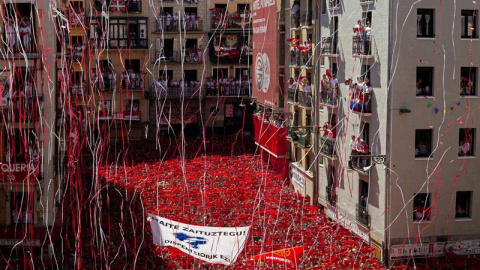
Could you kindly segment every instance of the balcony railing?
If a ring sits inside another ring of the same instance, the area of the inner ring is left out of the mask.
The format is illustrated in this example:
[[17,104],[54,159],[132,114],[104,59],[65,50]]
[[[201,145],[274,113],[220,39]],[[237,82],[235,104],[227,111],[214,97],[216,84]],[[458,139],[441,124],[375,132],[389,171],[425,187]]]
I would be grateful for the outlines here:
[[320,93],[320,102],[324,103],[325,105],[333,107],[337,105],[338,101],[338,98],[336,89],[332,88],[328,89],[322,89]]
[[3,41],[5,52],[8,55],[12,53],[16,54],[18,53],[23,54],[23,53],[27,54],[27,57],[37,53],[36,45],[34,41],[34,29],[29,28],[31,29],[27,32],[23,32],[22,30],[14,30],[17,28],[13,28],[9,25],[4,27],[8,28],[4,32],[3,38],[4,42]]
[[333,185],[330,185],[326,186],[326,200],[330,205],[335,206],[336,206],[337,199],[336,196],[335,189]]
[[370,222],[369,213],[367,207],[365,207],[359,204],[357,204],[356,209],[356,218],[357,222],[366,227],[368,227]]
[[294,142],[296,142],[298,141],[298,137],[299,129],[298,127],[288,127],[288,128],[287,132],[288,130],[287,138]]
[[193,86],[183,87],[183,89],[180,87],[169,87],[165,88],[161,86],[158,84],[154,84],[153,88],[154,98],[163,99],[179,99],[183,97],[184,99],[197,98],[200,96],[200,88],[197,86]]
[[332,158],[334,157],[335,153],[335,142],[336,142],[335,138],[326,137],[322,137],[321,140],[321,153]]
[[301,65],[300,64],[300,53],[298,52],[293,51],[291,52],[290,61],[290,65],[297,66]]
[[121,75],[121,89],[124,90],[143,90],[144,88],[144,82],[145,74],[141,73],[124,73],[122,74]]
[[309,50],[309,51],[305,53],[306,52],[302,53],[301,61],[302,59],[301,65],[307,67],[312,67],[312,64],[313,60],[311,50]]
[[218,84],[214,87],[206,87],[206,95],[209,96],[232,96],[230,97],[250,96],[250,91],[251,87],[249,83],[237,84],[233,82],[229,84]]
[[337,54],[338,52],[337,47],[337,43],[335,38],[333,37],[325,37],[323,38],[322,39],[322,54]]
[[312,12],[310,11],[303,11],[301,15],[301,25],[304,26],[312,26]]
[[102,12],[103,8],[110,10],[108,11],[117,12],[141,12],[141,1],[139,0],[132,0],[116,1],[112,1],[108,6],[108,1],[96,0],[95,3],[95,7],[98,11]]
[[296,14],[292,14],[291,17],[291,28],[298,28],[300,25],[300,14],[298,13]]
[[364,56],[371,56],[372,52],[371,43],[371,36],[353,36],[352,41],[352,53],[353,55]]
[[340,0],[330,0],[328,1],[329,7],[329,9],[334,10],[339,9],[340,7]]
[[226,28],[229,29],[240,29],[251,28],[251,17],[250,13],[232,14],[225,14],[224,12],[220,12],[214,11],[211,16],[211,26],[212,30],[219,28],[222,29]]
[[[371,164],[371,158],[369,153],[363,154],[359,152],[352,153],[353,156],[351,158],[352,164],[354,169],[362,173],[368,173],[368,171],[365,171],[365,168],[370,166]],[[361,156],[364,155],[365,155],[365,157]]]
[[311,108],[312,106],[312,98],[311,93],[307,93],[302,91],[297,91],[300,99],[299,101],[300,105],[304,107]]
[[96,78],[96,74],[92,72],[92,82],[94,87],[99,91],[113,91],[116,89],[117,75],[116,73],[103,73],[99,74],[99,78]]
[[139,36],[135,36],[135,37],[130,38],[124,38],[108,39],[108,40],[104,38],[93,39],[90,41],[96,41],[96,45],[95,43],[92,44],[97,46],[102,47],[108,46],[108,48],[113,49],[123,49],[127,48],[134,49],[147,48],[147,39],[145,38],[139,38]]
[[288,101],[290,102],[297,103],[299,100],[299,95],[300,91],[298,91],[298,89],[293,88],[289,88],[288,91]]
[[174,20],[172,19],[168,19],[163,16],[159,15],[159,16],[156,22],[154,22],[154,32],[171,32],[188,31],[186,32],[193,31],[191,32],[199,31],[203,31],[203,20],[199,19],[185,19],[183,18]]
[[298,133],[298,146],[301,148],[309,148],[311,145],[311,133],[309,130],[305,131],[303,130],[299,130]]
[[187,48],[185,51],[182,60],[182,53],[178,51],[173,53],[173,58],[172,58],[174,62],[184,62],[191,63],[202,62],[203,58],[202,55],[203,51],[202,49],[194,48]]

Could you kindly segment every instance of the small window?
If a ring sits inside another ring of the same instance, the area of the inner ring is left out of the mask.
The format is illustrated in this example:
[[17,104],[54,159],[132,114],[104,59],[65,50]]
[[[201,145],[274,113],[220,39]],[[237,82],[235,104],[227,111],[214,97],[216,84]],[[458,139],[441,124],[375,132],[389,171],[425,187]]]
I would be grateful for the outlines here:
[[362,140],[365,141],[366,144],[369,145],[369,123],[365,122],[361,123],[363,124],[363,130],[361,132],[362,136]]
[[326,14],[327,5],[326,2],[328,0],[321,0],[321,14]]
[[368,79],[370,82],[371,80],[371,76],[370,78],[371,71],[370,73],[371,69],[371,65],[362,65],[361,76],[362,78],[363,76],[363,80]]
[[417,12],[417,37],[434,37],[434,9],[418,9]]
[[161,69],[159,71],[159,78],[167,80],[173,79],[173,70],[169,70]]
[[459,143],[458,156],[473,156],[474,154],[475,129],[473,128],[461,128],[459,131]]
[[310,155],[307,154],[305,157],[306,169],[306,171],[310,170],[311,160]]
[[218,80],[226,78],[229,78],[228,73],[228,68],[213,68],[213,79]]
[[431,205],[430,204],[430,194],[428,193],[418,193],[414,195],[413,217],[414,222],[415,221],[426,221],[430,220]]
[[470,218],[471,216],[471,206],[472,192],[468,191],[459,191],[457,192],[456,193],[456,210],[455,218],[457,219],[466,218]]
[[461,80],[460,84],[461,90],[460,96],[472,96],[476,95],[476,82],[477,68],[475,67],[461,67],[461,74],[460,78]]
[[433,131],[430,129],[419,129],[415,131],[415,157],[431,157],[432,145]]
[[433,96],[433,77],[434,71],[433,67],[417,67],[416,74],[416,96]]
[[359,199],[359,203],[362,207],[366,208],[368,205],[369,187],[369,186],[368,182],[361,180],[359,180],[359,192],[360,190]]
[[362,12],[362,23],[365,25],[367,25],[367,23],[372,23],[372,12],[370,11],[366,12]]
[[184,76],[185,74],[184,80],[187,82],[196,82],[197,80],[197,70],[184,70]]
[[477,11],[475,10],[462,10],[461,15],[461,37],[464,38],[476,38],[478,37],[476,31],[477,17],[476,15]]

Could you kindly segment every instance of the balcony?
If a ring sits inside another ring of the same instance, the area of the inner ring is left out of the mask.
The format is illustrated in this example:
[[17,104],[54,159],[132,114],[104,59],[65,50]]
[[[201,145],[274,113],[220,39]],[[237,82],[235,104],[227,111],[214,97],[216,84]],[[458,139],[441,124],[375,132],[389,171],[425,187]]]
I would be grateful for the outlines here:
[[108,114],[107,112],[98,112],[98,116],[97,119],[100,120],[114,120],[133,121],[140,121],[141,119],[141,112],[139,111],[126,111],[124,112],[116,112],[112,114]]
[[356,207],[356,219],[358,223],[365,227],[369,227],[370,220],[369,213],[367,207],[357,204]]
[[223,30],[226,29],[251,29],[251,15],[249,12],[238,14],[227,14],[222,10],[216,10],[211,12],[211,30],[213,31],[218,28]]
[[328,3],[328,7],[331,12],[334,11],[339,10],[340,8],[340,0],[329,0]]
[[159,15],[157,20],[154,24],[154,33],[167,32],[178,32],[182,31],[191,32],[203,32],[203,20],[199,19],[198,17],[186,19],[181,17],[181,20],[177,19],[166,19],[165,16]]
[[300,91],[295,88],[289,88],[288,91],[288,102],[293,103],[298,103],[299,101],[299,95]]
[[354,92],[350,94],[350,102],[349,107],[353,113],[358,114],[364,116],[370,116],[372,115],[371,104],[371,93],[367,93],[362,90],[354,90]]
[[163,87],[159,84],[154,84],[154,86],[152,87],[154,95],[153,98],[160,99],[180,99],[183,97],[184,99],[197,98],[200,96],[200,88],[197,86],[188,86],[183,88],[179,87],[169,87],[165,88]]
[[301,148],[307,148],[311,147],[311,134],[310,130],[299,130],[298,133],[298,146]]
[[291,51],[290,60],[290,65],[293,66],[300,66],[300,54],[299,52]]
[[131,72],[129,73],[123,73],[121,76],[121,89],[124,90],[143,90],[144,88],[144,82],[145,74],[143,73],[139,73]]
[[206,87],[206,96],[212,96],[216,97],[220,96],[227,97],[248,97],[250,96],[250,92],[251,86],[249,83],[245,82],[238,84],[234,81],[228,84],[221,84],[217,83],[212,87]]
[[323,56],[327,56],[338,57],[338,51],[336,39],[333,37],[326,37],[322,38],[322,48],[321,53]]
[[360,5],[369,5],[374,4],[375,0],[360,0]]
[[95,3],[95,8],[96,8],[98,12],[102,12],[103,8],[107,9],[112,12],[117,12],[130,13],[134,12],[138,13],[141,12],[141,1],[139,0],[133,0],[115,1],[109,2],[111,1],[96,0]]
[[[351,162],[354,170],[361,174],[366,175],[368,175],[370,170],[365,170],[365,168],[369,167],[371,164],[371,159],[370,154],[368,151],[367,153],[355,152],[356,153],[352,153]],[[362,156],[364,155],[365,157]]]
[[296,29],[300,27],[300,13],[296,13],[291,15],[291,29]]
[[311,93],[307,93],[302,91],[297,91],[297,92],[299,99],[299,105],[306,108],[311,108],[312,106],[312,98]]
[[301,15],[301,26],[304,27],[311,27],[312,25],[312,12],[310,11],[303,11]]
[[370,36],[353,36],[352,41],[352,52],[353,56],[362,57],[372,57],[372,53],[371,42],[372,37]]
[[325,192],[326,200],[330,205],[336,207],[337,198],[336,197],[335,189],[333,185],[327,185],[326,188]]
[[29,29],[27,33],[22,30],[15,30],[16,28],[7,25],[2,36],[4,47],[5,53],[0,54],[0,59],[16,58],[21,59],[25,57],[30,58],[34,58],[41,57],[41,53],[38,53],[36,45],[34,39],[35,34],[31,32],[33,30]]
[[69,15],[71,26],[72,28],[79,27],[83,27],[85,24],[85,11],[82,9],[77,11],[70,9],[69,10]]
[[312,68],[312,65],[313,59],[311,50],[306,51],[308,52],[304,52],[302,53],[301,62],[301,66],[304,67],[308,68]]
[[96,92],[97,91],[115,91],[116,87],[117,78],[117,74],[111,72],[99,73],[97,79],[97,74],[94,72],[91,73],[91,78],[93,86]]
[[287,136],[287,140],[291,141],[292,142],[298,142],[299,136],[298,138],[299,128],[297,127],[288,127],[287,133],[288,132]]
[[336,157],[335,156],[335,147],[336,139],[334,138],[328,137],[326,136],[321,138],[321,146],[320,153],[328,158],[332,159],[333,161]]
[[183,55],[183,59],[182,60],[182,55],[180,51],[175,52],[174,51],[172,60],[175,62],[195,63],[198,63],[203,61],[203,50],[198,48],[193,47],[191,48],[187,48],[184,53]]
[[320,95],[320,102],[324,104],[326,107],[334,109],[338,104],[338,97],[337,90],[333,88],[327,89],[325,88],[321,90]]

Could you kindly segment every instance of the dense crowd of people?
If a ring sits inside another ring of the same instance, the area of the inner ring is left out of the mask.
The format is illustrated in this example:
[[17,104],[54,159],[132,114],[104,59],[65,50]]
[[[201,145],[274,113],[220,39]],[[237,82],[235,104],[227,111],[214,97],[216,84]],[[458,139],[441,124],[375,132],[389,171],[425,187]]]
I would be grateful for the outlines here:
[[199,29],[200,22],[200,18],[197,14],[193,13],[186,13],[182,16],[177,13],[171,14],[168,12],[164,12],[166,13],[161,12],[158,16],[157,20],[158,24],[158,30],[173,31],[179,30],[179,25],[182,30],[191,31],[195,31]]

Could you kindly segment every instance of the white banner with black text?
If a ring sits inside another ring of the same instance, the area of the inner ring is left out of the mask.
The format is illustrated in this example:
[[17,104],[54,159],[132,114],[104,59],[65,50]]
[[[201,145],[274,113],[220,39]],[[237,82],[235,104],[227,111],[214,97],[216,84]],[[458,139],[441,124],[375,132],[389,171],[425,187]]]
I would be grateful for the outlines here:
[[153,214],[149,214],[150,222],[152,228],[153,240],[156,245],[165,246],[171,246],[176,248],[187,254],[199,259],[215,264],[220,264],[229,265],[235,262],[238,256],[243,249],[249,232],[250,227],[211,227],[192,225],[174,221]]

